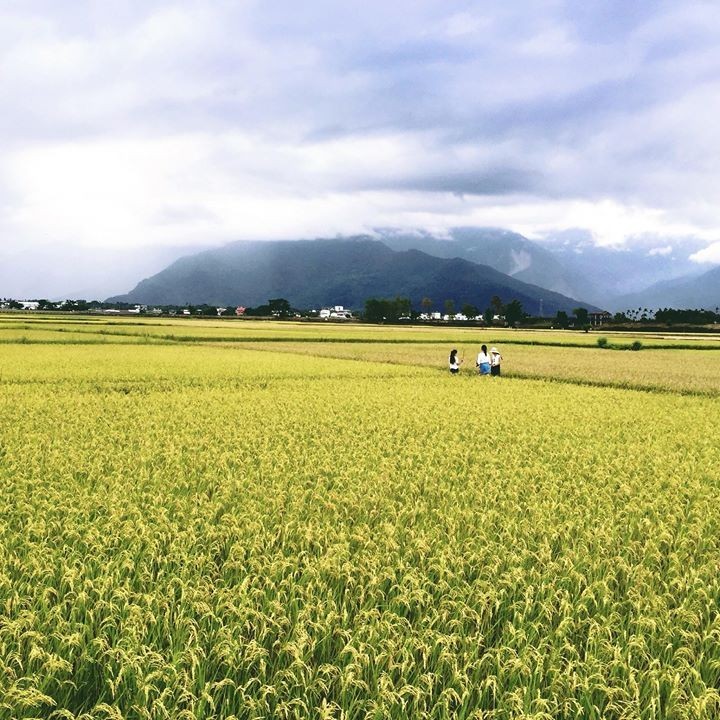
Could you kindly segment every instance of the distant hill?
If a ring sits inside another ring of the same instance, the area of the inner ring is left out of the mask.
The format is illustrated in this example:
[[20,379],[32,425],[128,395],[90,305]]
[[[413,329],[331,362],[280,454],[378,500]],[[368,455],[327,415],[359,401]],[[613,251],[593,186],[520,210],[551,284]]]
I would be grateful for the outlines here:
[[720,265],[698,276],[688,276],[667,281],[657,283],[640,292],[619,297],[613,302],[614,310],[634,309],[640,307],[654,309],[664,308],[689,309],[703,309],[714,310],[720,306]]
[[379,239],[393,249],[398,250],[416,249],[437,257],[450,258],[459,257],[475,263],[487,265],[518,280],[545,288],[572,297],[581,297],[584,283],[578,281],[577,273],[567,269],[551,251],[517,233],[497,228],[458,227],[450,230],[446,237],[437,237],[426,231],[408,232],[381,229],[377,231]]
[[570,312],[580,305],[594,309],[586,303],[516,279],[487,266],[460,259],[437,258],[417,250],[396,251],[379,241],[362,236],[355,238],[287,241],[239,242],[179,259],[164,270],[140,283],[128,294],[108,299],[114,301],[149,304],[197,304],[258,306],[275,297],[285,297],[295,307],[308,309],[337,304],[360,309],[369,297],[409,297],[417,310],[424,296],[434,300],[434,309],[441,310],[445,300],[452,299],[458,309],[466,302],[484,310],[496,294],[504,301],[519,300],[527,312],[537,313],[541,302],[546,315],[554,314],[559,310]]
[[702,247],[701,243],[689,239],[672,247],[656,248],[649,247],[647,243],[628,247],[598,247],[587,234],[568,231],[539,242],[572,277],[575,294],[607,309],[616,309],[625,302],[623,296],[639,293],[653,285],[685,276],[700,274],[697,264],[690,260],[690,255]]

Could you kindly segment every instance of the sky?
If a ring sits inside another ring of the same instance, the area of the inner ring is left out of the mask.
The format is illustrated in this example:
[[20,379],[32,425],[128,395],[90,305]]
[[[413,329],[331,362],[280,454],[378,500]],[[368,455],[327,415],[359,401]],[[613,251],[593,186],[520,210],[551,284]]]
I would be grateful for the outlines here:
[[378,227],[421,228],[441,233],[452,226],[501,226],[540,240],[582,230],[600,245],[647,247],[647,253],[666,253],[687,241],[694,261],[709,268],[720,259],[720,2],[652,0],[506,0],[502,3],[449,0],[353,0],[166,2],[151,0],[0,0],[0,297],[123,292],[176,256],[236,240],[321,237],[369,232]]

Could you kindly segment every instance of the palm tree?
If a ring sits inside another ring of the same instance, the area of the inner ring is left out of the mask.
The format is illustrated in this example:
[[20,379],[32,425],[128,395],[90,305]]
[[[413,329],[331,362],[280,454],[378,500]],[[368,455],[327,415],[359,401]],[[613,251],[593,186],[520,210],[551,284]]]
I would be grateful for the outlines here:
[[502,300],[499,296],[495,295],[490,299],[490,304],[496,315],[500,316],[503,312],[503,305]]

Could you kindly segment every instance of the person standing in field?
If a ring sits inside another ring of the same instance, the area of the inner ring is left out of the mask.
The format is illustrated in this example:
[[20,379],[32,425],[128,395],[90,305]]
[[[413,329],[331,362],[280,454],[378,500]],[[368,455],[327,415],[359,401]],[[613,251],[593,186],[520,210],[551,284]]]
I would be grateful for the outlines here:
[[492,376],[500,376],[501,372],[500,368],[502,359],[502,357],[497,348],[493,347],[490,352],[490,372]]
[[479,375],[489,375],[491,371],[491,359],[489,355],[488,356],[487,346],[483,344],[481,347],[481,350],[477,357],[476,365],[478,369]]
[[449,356],[449,369],[451,374],[458,374],[459,372],[461,361],[457,357],[457,349],[452,349]]

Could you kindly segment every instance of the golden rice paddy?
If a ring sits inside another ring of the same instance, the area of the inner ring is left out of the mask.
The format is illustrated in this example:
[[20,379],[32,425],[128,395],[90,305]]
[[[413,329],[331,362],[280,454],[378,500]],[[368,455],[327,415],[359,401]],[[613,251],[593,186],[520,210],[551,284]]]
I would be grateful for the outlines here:
[[[504,378],[476,378],[471,369],[481,336],[428,335],[429,341],[400,343],[386,327],[374,339],[322,328],[322,342],[287,340],[292,327],[277,328],[283,342],[260,342],[271,323],[229,343],[223,323],[166,323],[145,327],[148,342],[128,344],[113,334],[94,344],[58,341],[58,328],[18,328],[2,317],[0,357],[0,718],[10,718],[549,718],[714,718],[720,716],[720,425],[715,350],[645,349],[639,352],[504,343]],[[452,378],[445,369],[448,342],[467,350],[463,373]],[[159,337],[209,333],[216,342]],[[72,342],[90,326],[66,324]]]

